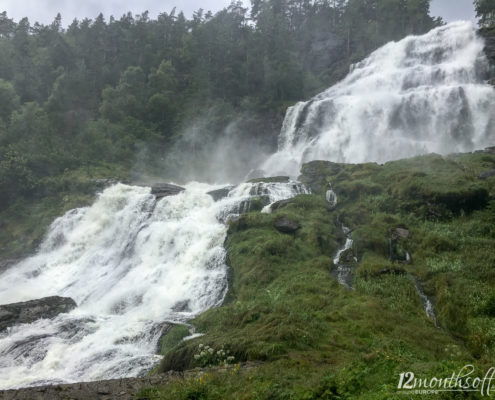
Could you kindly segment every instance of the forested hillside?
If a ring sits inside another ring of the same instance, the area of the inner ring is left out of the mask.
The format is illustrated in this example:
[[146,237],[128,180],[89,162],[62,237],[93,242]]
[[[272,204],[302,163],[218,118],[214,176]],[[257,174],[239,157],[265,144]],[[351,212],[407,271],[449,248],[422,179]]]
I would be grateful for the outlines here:
[[74,21],[65,29],[60,14],[47,26],[25,20],[14,21],[4,12],[0,17],[0,211],[24,200],[29,201],[70,190],[78,181],[77,192],[92,177],[128,177],[131,171],[174,177],[186,166],[181,154],[193,153],[200,161],[205,144],[230,135],[273,150],[283,114],[287,105],[307,97],[328,86],[346,73],[350,65],[384,43],[412,33],[424,33],[441,22],[429,17],[429,0],[373,0],[369,1],[319,0],[253,0],[249,10],[238,1],[216,14],[199,10],[189,19],[178,11],[164,12],[156,19],[150,19],[146,12],[137,16],[126,14],[119,18],[99,16],[93,20]]

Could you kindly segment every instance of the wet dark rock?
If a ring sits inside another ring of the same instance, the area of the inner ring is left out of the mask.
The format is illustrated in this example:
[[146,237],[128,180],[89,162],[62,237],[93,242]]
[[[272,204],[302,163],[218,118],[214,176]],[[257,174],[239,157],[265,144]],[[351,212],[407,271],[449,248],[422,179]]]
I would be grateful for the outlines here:
[[31,301],[9,304],[0,306],[0,331],[14,325],[26,323],[31,323],[39,319],[52,318],[59,314],[69,312],[77,306],[73,299],[64,297],[54,296]]
[[291,180],[288,176],[276,176],[272,177],[264,177],[252,179],[247,182],[251,183],[287,183]]
[[126,378],[88,382],[82,382],[70,384],[63,384],[55,383],[51,385],[38,386],[20,389],[0,391],[0,400],[65,400],[69,399],[74,400],[106,400],[115,399],[124,400],[141,399],[143,400],[147,398],[138,394],[145,389],[160,387],[185,379],[197,379],[205,373],[217,372],[223,374],[233,371],[246,371],[257,367],[263,363],[259,362],[245,362],[247,363],[233,365],[212,367],[178,372],[174,371],[137,378]]
[[338,263],[347,266],[355,266],[357,262],[352,248],[350,248],[340,253]]
[[270,204],[270,200],[269,196],[255,196],[248,201],[249,203],[247,209],[247,211],[261,211],[266,205]]
[[164,197],[176,195],[185,190],[185,188],[173,184],[165,183],[156,183],[152,185],[151,186],[151,194],[155,195],[157,199],[160,199]]
[[412,259],[410,254],[407,249],[408,249],[409,245],[408,243],[411,236],[410,232],[407,228],[403,227],[398,227],[393,229],[390,234],[390,259],[392,262],[396,261],[400,263],[412,263]]
[[128,400],[135,399],[141,389],[153,387],[161,386],[181,378],[182,374],[175,372],[169,372],[169,373],[151,376],[143,378],[130,378],[70,384],[60,384],[45,386],[40,386],[15,390],[0,391],[0,400],[63,400],[67,399],[80,400],[94,399],[96,400],[113,399]]
[[495,176],[495,169],[491,169],[493,170],[485,171],[483,172],[478,175],[478,178],[482,180],[486,179],[490,177]]
[[410,233],[408,229],[404,228],[398,228],[400,227],[396,228],[392,231],[392,238],[396,238],[394,239],[400,238],[407,239],[410,237]]
[[228,196],[229,192],[235,187],[233,186],[227,186],[227,187],[207,192],[208,195],[212,196],[212,197],[214,201],[218,201]]
[[279,231],[283,233],[293,233],[302,227],[299,223],[290,220],[286,217],[281,217],[274,222],[274,227]]
[[484,208],[487,204],[489,200],[489,193],[487,189],[483,187],[475,185],[446,192],[438,192],[424,193],[422,197],[423,199],[423,203],[427,206],[428,212],[430,217],[441,219],[444,218],[448,218],[453,215],[458,215],[464,212],[468,213],[475,210]]
[[183,300],[185,301],[180,301],[175,304],[172,308],[172,311],[177,312],[189,312],[191,311],[190,304],[189,300]]
[[328,177],[336,175],[342,170],[342,166],[339,164],[327,161],[316,160],[304,164],[301,169],[301,174],[297,180],[309,187],[313,193],[323,193],[328,186]]
[[281,209],[285,207],[293,202],[293,199],[285,199],[273,203],[270,207],[272,211],[275,211]]

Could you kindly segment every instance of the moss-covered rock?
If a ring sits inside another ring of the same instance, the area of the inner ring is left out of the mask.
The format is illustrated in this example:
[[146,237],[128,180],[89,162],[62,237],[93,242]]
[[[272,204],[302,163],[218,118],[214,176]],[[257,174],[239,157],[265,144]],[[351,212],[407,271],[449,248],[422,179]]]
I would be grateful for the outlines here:
[[274,177],[265,177],[252,179],[247,182],[251,183],[286,183],[290,181],[290,178],[287,176],[276,176]]

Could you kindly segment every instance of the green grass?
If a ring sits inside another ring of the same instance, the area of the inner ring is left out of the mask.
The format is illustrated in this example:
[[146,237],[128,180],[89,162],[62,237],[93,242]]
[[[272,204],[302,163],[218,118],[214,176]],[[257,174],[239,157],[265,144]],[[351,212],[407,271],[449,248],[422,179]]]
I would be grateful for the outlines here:
[[[434,154],[385,164],[350,165],[316,162],[304,166],[301,180],[312,186],[314,194],[297,196],[288,206],[271,214],[248,213],[230,226],[226,247],[233,278],[226,303],[199,316],[192,322],[204,336],[187,342],[181,342],[164,357],[160,370],[198,368],[193,357],[200,342],[212,347],[229,349],[236,362],[263,361],[255,368],[208,372],[200,377],[192,377],[155,390],[148,397],[155,399],[359,399],[409,398],[396,392],[399,372],[410,371],[426,377],[447,376],[467,363],[473,363],[481,373],[492,365],[495,347],[495,296],[493,290],[495,279],[495,224],[494,179],[478,181],[477,174],[495,164],[495,156],[477,153],[444,158]],[[345,239],[341,230],[341,223],[353,229],[354,251],[359,260],[353,292],[341,287],[330,274],[333,265],[332,258]],[[409,229],[410,238],[395,240],[396,252],[410,252],[413,262],[409,264],[390,260],[391,231],[398,227]],[[417,277],[435,303],[440,330],[425,314],[421,300],[416,291],[413,277]],[[273,221],[282,215],[301,224],[302,228],[293,235],[281,234],[273,228]],[[329,183],[336,192],[340,202],[334,210],[329,211],[323,198]],[[466,394],[458,398],[477,398]]]
[[[285,207],[269,214],[252,211],[231,224],[225,245],[231,270],[229,292],[223,305],[207,311],[190,322],[205,336],[187,341],[182,340],[189,330],[183,326],[175,326],[162,340],[163,361],[155,372],[192,369],[222,363],[223,357],[198,357],[201,345],[211,347],[214,354],[223,349],[238,366],[225,370],[198,370],[201,376],[189,375],[162,388],[152,388],[141,393],[141,398],[166,399],[401,399],[409,397],[396,391],[399,374],[408,370],[425,377],[447,377],[467,363],[475,365],[480,376],[491,366],[495,357],[495,178],[477,180],[477,175],[495,165],[495,155],[482,153],[447,156],[430,155],[387,163],[354,165],[315,162],[304,165],[301,180],[313,188],[313,194],[298,196]],[[44,198],[38,203],[21,205],[2,214],[1,239],[8,238],[6,248],[13,252],[23,244],[23,239],[40,237],[49,220],[70,207],[91,201],[91,194],[84,189],[89,175],[84,173],[80,186],[60,177],[60,195]],[[342,223],[352,229],[354,254],[359,260],[352,292],[340,286],[332,276],[333,256],[345,240]],[[434,300],[439,328],[427,317],[415,288],[414,278],[418,278],[425,291]],[[274,221],[283,215],[303,226],[293,234],[282,234],[274,228]],[[330,211],[323,196],[330,184],[339,198],[338,206]],[[392,232],[398,227],[410,230],[408,238],[392,239]],[[391,258],[391,247],[397,255],[411,253],[412,264]],[[477,398],[473,395],[462,394],[438,398]],[[245,362],[258,362],[247,369],[240,365]]]

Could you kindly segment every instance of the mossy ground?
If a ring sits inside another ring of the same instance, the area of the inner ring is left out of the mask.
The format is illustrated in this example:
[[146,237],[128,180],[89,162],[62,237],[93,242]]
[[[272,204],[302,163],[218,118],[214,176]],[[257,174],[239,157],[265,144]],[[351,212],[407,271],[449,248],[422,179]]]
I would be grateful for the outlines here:
[[[419,377],[448,377],[467,363],[475,365],[480,376],[493,364],[495,345],[495,225],[494,178],[479,180],[476,174],[495,167],[495,154],[475,153],[445,157],[431,155],[379,165],[375,164],[348,165],[319,162],[310,167],[310,174],[300,177],[313,187],[314,195],[298,195],[290,205],[271,214],[249,213],[231,225],[226,246],[233,279],[226,303],[199,316],[193,322],[206,336],[178,344],[166,353],[160,371],[194,368],[199,343],[230,350],[238,362],[253,360],[264,361],[258,367],[211,373],[147,392],[146,396],[153,399],[405,399],[407,395],[397,393],[399,373],[412,370]],[[344,239],[340,227],[343,223],[353,229],[354,251],[359,260],[352,292],[340,286],[330,274],[333,265],[332,258]],[[392,230],[397,227],[408,228],[411,237],[400,242],[401,251],[408,251],[412,257],[411,265],[390,260],[390,240]],[[422,302],[415,288],[414,277],[418,278],[435,303],[440,329],[425,315]],[[282,215],[300,223],[303,227],[292,236],[274,230],[273,221]],[[340,199],[337,207],[329,211],[323,194],[330,183]],[[436,398],[476,398],[476,393],[447,393]],[[388,267],[393,273],[379,273]]]

